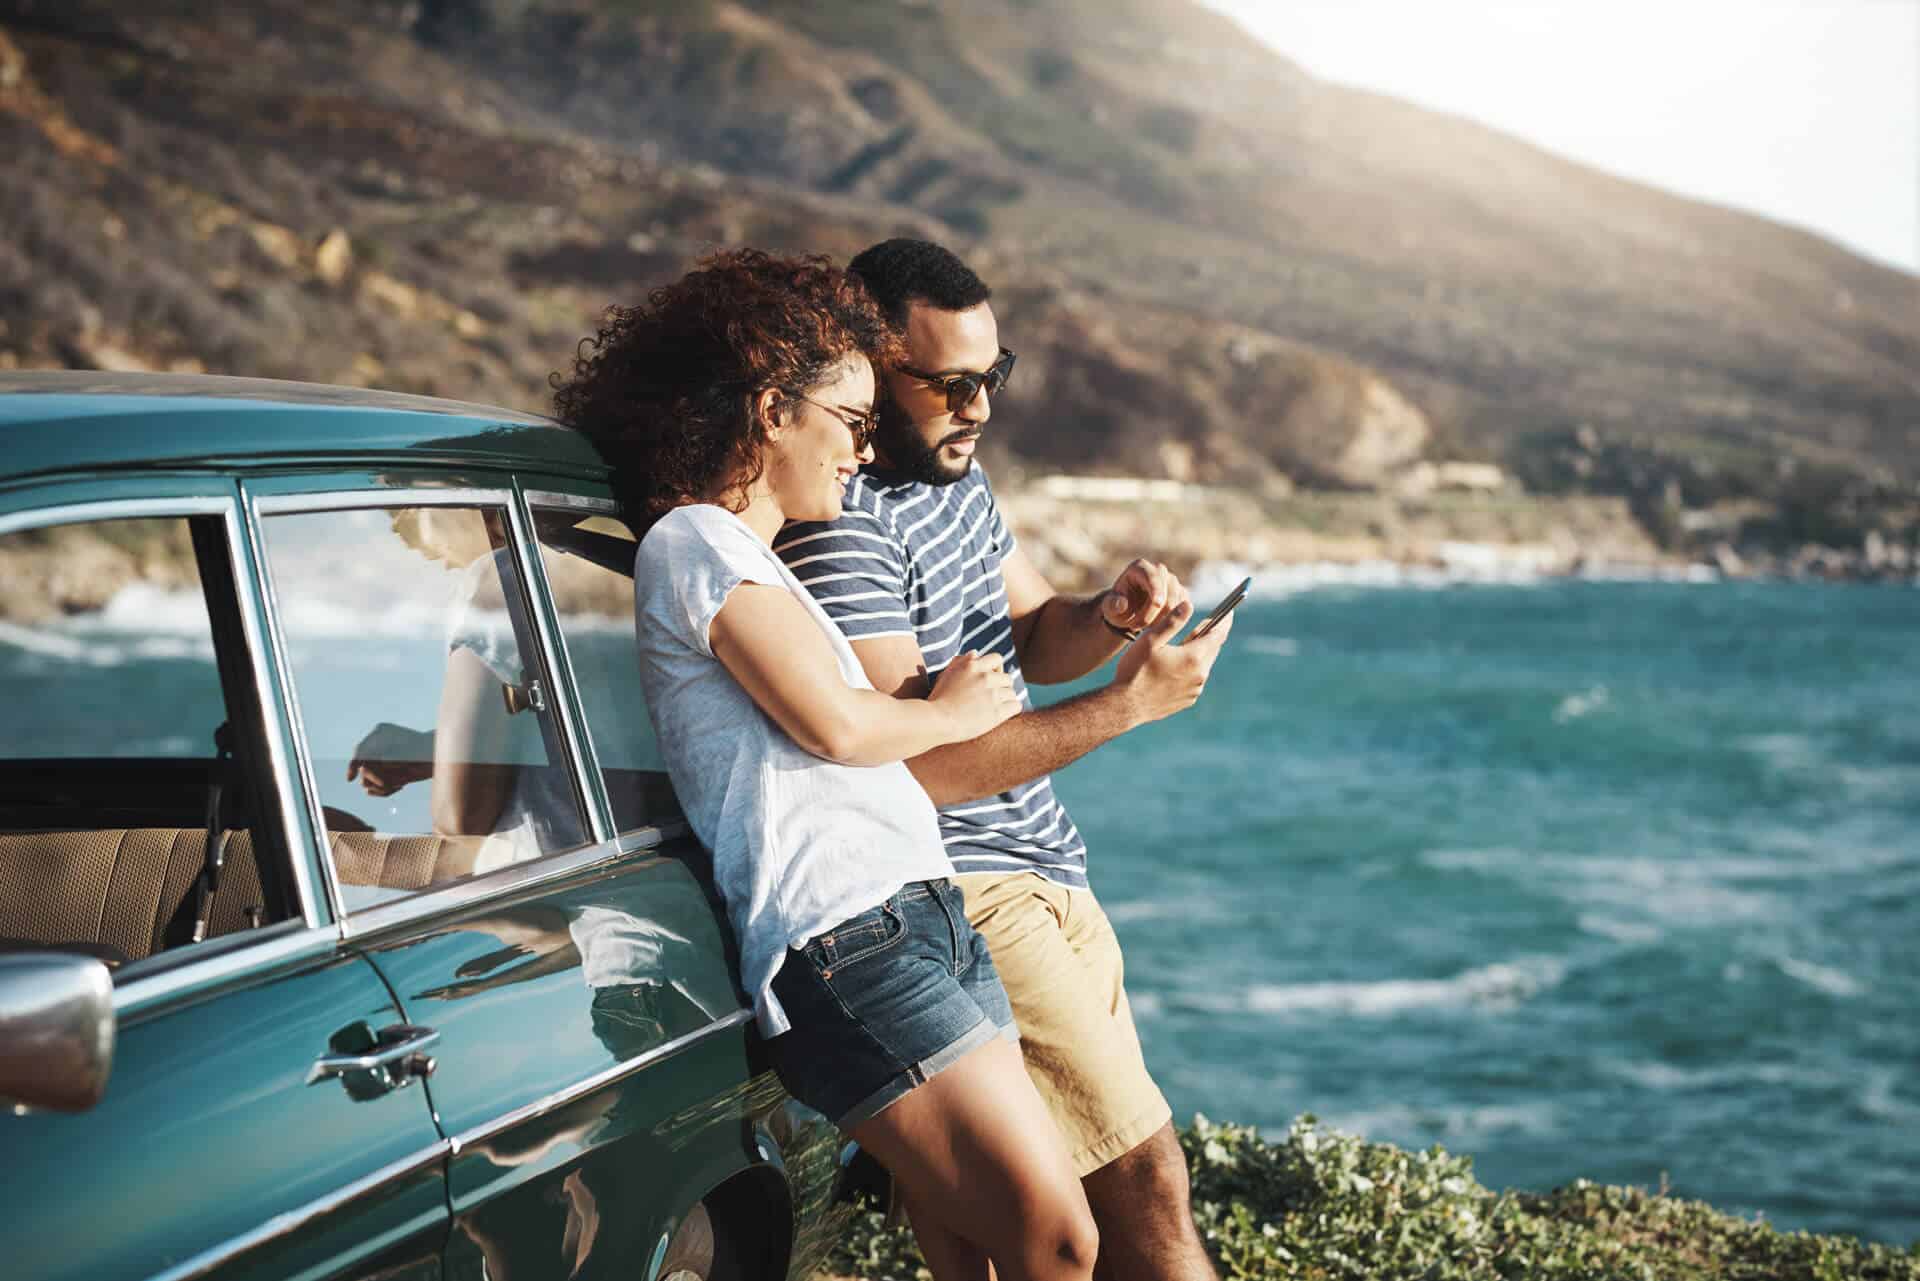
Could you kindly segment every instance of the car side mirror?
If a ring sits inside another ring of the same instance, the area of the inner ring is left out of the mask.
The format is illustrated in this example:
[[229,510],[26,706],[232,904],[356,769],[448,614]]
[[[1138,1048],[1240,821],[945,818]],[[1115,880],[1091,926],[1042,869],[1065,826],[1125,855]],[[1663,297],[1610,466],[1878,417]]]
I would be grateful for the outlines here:
[[74,1113],[94,1107],[104,1093],[112,1065],[116,1030],[111,971],[102,961],[88,957],[47,951],[0,954],[0,1102]]

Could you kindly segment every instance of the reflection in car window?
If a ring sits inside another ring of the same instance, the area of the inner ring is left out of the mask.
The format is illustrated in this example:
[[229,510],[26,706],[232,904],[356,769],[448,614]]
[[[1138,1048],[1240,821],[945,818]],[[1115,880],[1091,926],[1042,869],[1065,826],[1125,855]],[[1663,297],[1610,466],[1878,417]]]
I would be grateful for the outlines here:
[[78,522],[0,536],[0,746],[0,950],[50,949],[90,954],[115,965],[280,919],[261,890],[245,761],[237,761],[202,573],[225,575],[224,558],[203,567],[194,536],[224,548],[221,519],[176,517]]
[[488,507],[416,507],[275,515],[263,523],[275,597],[334,866],[349,910],[584,843],[585,826],[537,665],[525,602],[513,565],[504,510]]
[[585,515],[579,511],[535,509],[534,521],[546,575],[552,588],[570,666],[584,706],[584,718],[610,798],[616,830],[626,832],[680,816],[641,691],[634,639],[634,594],[632,577],[636,542],[627,525],[608,515]]

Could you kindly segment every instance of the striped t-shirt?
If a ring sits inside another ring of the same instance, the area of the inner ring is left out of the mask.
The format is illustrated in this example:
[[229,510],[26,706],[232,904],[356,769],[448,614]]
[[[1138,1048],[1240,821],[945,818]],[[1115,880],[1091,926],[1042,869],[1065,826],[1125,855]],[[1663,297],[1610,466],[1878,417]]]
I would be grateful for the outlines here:
[[[898,635],[916,638],[929,676],[935,680],[957,654],[969,650],[998,652],[1024,708],[1032,707],[1015,648],[1001,565],[1015,544],[999,512],[984,470],[976,464],[959,482],[939,487],[867,468],[848,484],[842,516],[834,522],[790,524],[777,538],[774,549],[851,641]],[[956,872],[1035,871],[1069,887],[1086,888],[1085,844],[1054,793],[1048,776],[995,796],[938,810],[941,835]]]

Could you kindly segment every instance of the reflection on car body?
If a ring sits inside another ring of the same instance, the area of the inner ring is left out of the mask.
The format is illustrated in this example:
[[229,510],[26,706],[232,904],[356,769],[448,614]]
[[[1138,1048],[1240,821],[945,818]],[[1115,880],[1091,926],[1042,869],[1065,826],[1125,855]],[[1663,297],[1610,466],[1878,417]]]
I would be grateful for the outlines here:
[[212,378],[4,374],[0,387],[0,696],[11,710],[0,737],[0,1097],[24,1105],[0,1117],[0,1196],[22,1277],[359,1277],[792,1276],[811,1274],[840,1221],[838,1135],[764,1072],[698,849],[679,822],[633,673],[631,547],[600,460],[579,436],[542,418],[386,394]]

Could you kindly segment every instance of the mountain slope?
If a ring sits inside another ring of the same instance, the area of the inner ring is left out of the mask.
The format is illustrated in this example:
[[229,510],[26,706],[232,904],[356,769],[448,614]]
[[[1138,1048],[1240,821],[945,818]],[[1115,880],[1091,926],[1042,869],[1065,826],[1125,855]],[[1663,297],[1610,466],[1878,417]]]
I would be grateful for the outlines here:
[[[379,381],[539,406],[543,381],[602,305],[674,272],[703,247],[741,241],[842,253],[901,229],[948,240],[979,261],[1000,289],[1007,337],[1023,352],[1017,412],[1003,413],[1002,445],[1046,465],[1349,486],[1382,484],[1415,455],[1499,459],[1537,488],[1627,493],[1653,510],[1746,500],[1768,503],[1778,532],[1844,535],[1910,507],[1920,468],[1920,279],[1871,264],[1811,235],[1604,176],[1477,125],[1314,79],[1219,16],[1177,0],[893,2],[465,0],[362,4],[261,0],[212,13],[179,0],[121,7],[98,0],[0,0],[21,73],[0,94],[0,123],[13,147],[0,247],[0,345],[29,360],[83,359],[90,343],[242,371]],[[22,84],[114,158],[72,154],[20,98]],[[319,269],[315,248],[336,227],[354,250],[345,270]]]

